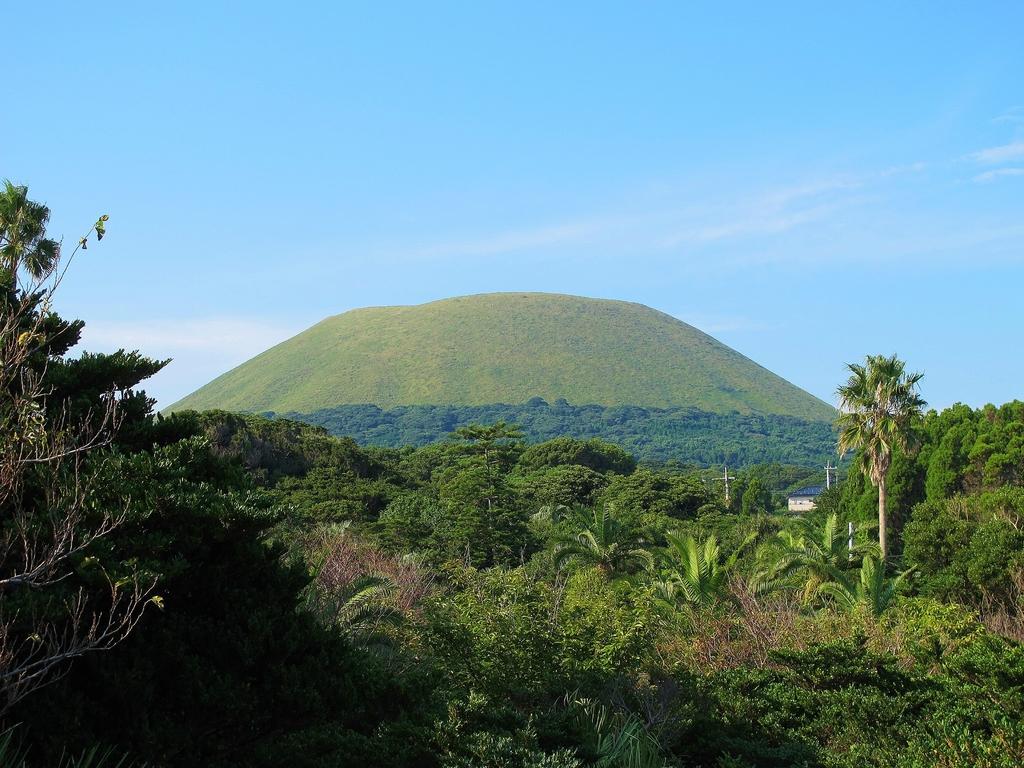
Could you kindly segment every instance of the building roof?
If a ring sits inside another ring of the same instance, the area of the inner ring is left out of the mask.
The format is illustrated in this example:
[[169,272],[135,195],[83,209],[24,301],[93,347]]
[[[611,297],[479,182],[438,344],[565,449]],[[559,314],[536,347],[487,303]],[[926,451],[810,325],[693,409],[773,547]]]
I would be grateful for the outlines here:
[[801,488],[789,494],[788,498],[803,497],[809,497],[813,498],[818,496],[826,490],[825,485],[816,485]]

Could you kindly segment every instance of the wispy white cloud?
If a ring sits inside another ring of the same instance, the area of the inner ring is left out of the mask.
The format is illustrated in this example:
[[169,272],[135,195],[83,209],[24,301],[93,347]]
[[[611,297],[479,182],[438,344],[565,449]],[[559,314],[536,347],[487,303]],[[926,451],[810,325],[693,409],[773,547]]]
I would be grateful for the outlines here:
[[915,161],[917,162],[892,166],[883,169],[871,175],[872,178],[882,179],[897,176],[916,174],[928,170],[931,164],[923,161]]
[[414,257],[425,258],[455,255],[491,255],[586,241],[601,233],[612,223],[609,219],[571,221],[558,225],[504,231],[476,238],[470,238],[439,243],[416,250],[410,255]]
[[993,119],[994,124],[995,123],[1024,124],[1024,106],[1015,106],[1008,109],[1007,111]]
[[968,159],[984,164],[998,164],[1017,160],[1024,159],[1024,140],[1018,140],[1007,144],[991,147],[977,151],[968,155]]
[[837,177],[769,190],[723,210],[702,212],[699,220],[678,229],[663,240],[662,245],[670,248],[688,244],[698,244],[759,235],[776,235],[828,216],[853,202],[854,198],[846,194],[863,186],[862,180],[845,177]]
[[299,330],[258,319],[220,317],[216,318],[181,320],[174,319],[127,323],[98,321],[88,323],[83,334],[83,346],[88,349],[103,350],[122,348],[136,349],[153,356],[173,355],[178,352],[222,354],[233,359],[250,356],[292,335]]
[[860,258],[878,261],[889,261],[897,259],[927,259],[930,265],[941,263],[976,264],[983,254],[986,259],[995,261],[1007,259],[1020,262],[1024,240],[1024,224],[1012,224],[1004,226],[989,225],[966,229],[961,229],[955,226],[938,226],[933,230],[923,230],[919,228],[903,233],[890,232],[886,239],[873,254],[863,254]]
[[1004,177],[1009,177],[1024,176],[1024,168],[1020,167],[1005,167],[984,172],[973,177],[973,181],[980,183],[984,183],[991,182]]
[[[852,202],[849,192],[863,186],[863,179],[835,177],[770,188],[742,199],[716,206],[688,201],[638,210],[571,220],[558,224],[502,231],[480,237],[449,240],[404,252],[403,258],[420,259],[500,255],[539,250],[569,245],[620,245],[631,248],[670,249],[686,244],[699,245],[763,234],[778,234],[825,217]],[[889,169],[885,173],[905,172],[905,169]]]
[[214,378],[300,331],[303,325],[290,326],[259,318],[233,317],[210,317],[186,320],[168,319],[140,322],[90,321],[83,332],[82,349],[108,352],[120,348],[135,349],[152,358],[172,358],[174,362],[142,385],[148,394],[156,398],[159,407],[165,407]]
[[[621,258],[623,254],[646,254],[653,264],[665,259],[682,260],[698,271],[711,263],[732,268],[755,265],[800,265],[868,259],[890,260],[932,249],[948,252],[948,232],[938,239],[932,236],[942,228],[937,222],[921,220],[912,225],[907,217],[903,184],[920,184],[922,174],[950,173],[957,164],[968,160],[987,167],[975,168],[973,180],[980,183],[1024,174],[1007,160],[1024,154],[1024,141],[989,148],[958,158],[899,164],[857,174],[822,175],[797,182],[743,191],[730,199],[716,199],[697,188],[675,193],[671,197],[625,206],[611,212],[460,239],[453,239],[417,248],[392,250],[390,256],[398,260],[457,260],[484,256],[544,259],[553,254],[586,254],[588,258]],[[995,227],[989,222],[980,229],[982,243],[992,249],[1020,240],[1019,230]],[[906,235],[913,236],[903,252],[890,246]]]

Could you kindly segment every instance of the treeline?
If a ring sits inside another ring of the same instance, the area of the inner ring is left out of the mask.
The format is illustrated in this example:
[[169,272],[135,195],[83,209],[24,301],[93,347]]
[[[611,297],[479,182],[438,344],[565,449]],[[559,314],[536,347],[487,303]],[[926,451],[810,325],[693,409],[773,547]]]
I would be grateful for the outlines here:
[[[163,607],[146,613],[130,638],[113,649],[77,660],[67,676],[11,709],[8,718],[39,763],[100,743],[155,765],[424,765],[451,766],[742,765],[902,766],[1017,765],[1024,755],[1024,668],[1017,597],[1004,596],[999,621],[981,600],[958,602],[932,592],[926,578],[879,576],[871,551],[870,514],[842,501],[861,482],[854,473],[814,516],[797,520],[776,514],[769,484],[795,479],[783,468],[750,470],[728,504],[701,471],[645,470],[614,444],[565,438],[528,446],[506,425],[469,427],[442,443],[415,449],[364,448],[306,424],[215,412],[151,421],[147,451],[121,446],[102,487],[101,498],[131,500],[133,522],[111,538],[109,554],[145,560]],[[856,547],[847,550],[847,519],[857,522]]]
[[333,435],[351,437],[361,444],[389,447],[420,446],[441,440],[458,428],[472,424],[492,424],[501,421],[518,425],[528,442],[539,442],[561,436],[584,439],[598,437],[619,445],[644,463],[673,461],[704,466],[726,464],[735,467],[775,462],[820,468],[835,451],[835,437],[830,424],[786,416],[736,413],[718,414],[691,408],[664,409],[629,406],[573,405],[559,398],[553,405],[538,397],[520,405],[499,404],[476,406],[407,406],[384,410],[372,405],[343,405],[306,414],[286,413],[281,416],[325,427]]
[[[943,600],[955,599],[973,606],[1015,604],[1024,597],[1024,402],[1016,401],[997,407],[990,404],[978,410],[959,404],[939,412],[930,411],[912,431],[912,451],[897,451],[890,474],[890,495],[905,562],[916,569],[918,590]],[[871,518],[877,503],[877,491],[856,472],[832,501],[824,502],[864,520]]]
[[[605,441],[562,438],[529,446],[506,424],[463,428],[445,442],[416,449],[365,448],[300,423],[218,412],[179,414],[155,425],[160,431],[200,436],[224,466],[238,465],[278,512],[262,536],[310,567],[301,610],[344,638],[359,670],[372,669],[397,706],[380,703],[370,736],[345,731],[312,739],[319,718],[305,712],[286,741],[267,721],[254,727],[252,749],[228,731],[189,754],[210,763],[214,748],[231,752],[238,764],[263,765],[283,742],[296,762],[314,740],[323,765],[347,765],[351,754],[367,765],[520,766],[652,765],[1011,766],[1024,758],[1024,656],[1020,593],[991,591],[968,575],[974,594],[935,591],[942,574],[914,546],[946,551],[945,530],[913,527],[931,514],[927,498],[904,511],[907,547],[889,575],[879,564],[872,538],[874,509],[856,471],[804,519],[781,515],[771,487],[801,479],[786,467],[757,467],[742,474],[728,505],[706,471],[638,469],[634,457]],[[1024,424],[1019,403],[996,410],[955,409],[925,417],[916,454],[897,463],[935,469],[952,467],[942,448],[966,421],[1007,436]],[[1023,512],[1019,484],[1006,476],[975,488],[976,469],[1014,441],[985,440],[989,456],[958,463],[952,493],[996,493],[1018,501],[985,514],[1008,523]],[[1021,545],[1011,524],[995,532],[972,556],[1012,553],[995,568],[1011,582],[1021,573]],[[92,725],[92,738],[125,745],[127,734]],[[855,547],[847,546],[848,521],[855,523]],[[298,678],[314,695],[322,681]],[[186,642],[183,657],[207,654]],[[344,711],[320,713],[346,723]],[[201,714],[210,719],[224,701]]]

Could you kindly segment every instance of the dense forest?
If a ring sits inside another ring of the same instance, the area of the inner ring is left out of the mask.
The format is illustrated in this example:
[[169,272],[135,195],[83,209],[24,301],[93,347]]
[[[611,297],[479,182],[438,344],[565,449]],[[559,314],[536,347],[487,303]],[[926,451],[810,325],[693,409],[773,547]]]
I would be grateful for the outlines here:
[[[779,463],[745,467],[726,495],[714,472],[680,465],[639,466],[635,454],[605,440],[570,435],[528,442],[515,423],[458,425],[447,439],[418,447],[368,446],[301,422],[225,412],[185,412],[162,418],[139,386],[165,364],[135,352],[72,355],[84,324],[61,319],[52,307],[65,266],[57,244],[44,235],[48,211],[8,184],[0,197],[0,504],[4,515],[0,570],[0,766],[1020,766],[1024,762],[1024,403],[904,415],[898,438],[871,442],[874,413],[840,422],[840,439],[861,446],[845,478],[806,516],[787,516],[784,491],[813,479],[811,469]],[[101,218],[78,247],[96,244],[106,230]],[[889,528],[889,549],[878,546],[880,509]],[[858,369],[871,381],[886,360]]]
[[479,406],[403,406],[385,410],[373,405],[344,405],[305,413],[285,413],[283,417],[322,426],[334,435],[351,437],[361,444],[390,447],[420,446],[441,440],[461,426],[502,421],[517,424],[528,442],[539,442],[563,436],[585,439],[599,437],[624,447],[642,462],[678,462],[704,465],[727,464],[734,467],[777,462],[820,468],[835,452],[835,437],[830,423],[787,416],[766,414],[714,413],[693,408],[656,408],[629,406],[572,405],[560,398],[553,405],[538,397],[520,405],[499,404]]

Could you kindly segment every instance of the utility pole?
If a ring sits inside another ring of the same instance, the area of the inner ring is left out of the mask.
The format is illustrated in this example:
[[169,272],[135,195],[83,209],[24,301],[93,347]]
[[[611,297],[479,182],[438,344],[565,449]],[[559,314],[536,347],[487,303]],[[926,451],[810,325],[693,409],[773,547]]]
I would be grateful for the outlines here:
[[837,471],[837,467],[832,466],[830,459],[826,464],[825,470],[826,472],[826,489],[831,489],[832,485],[832,473]]
[[848,560],[851,561],[853,560],[854,537],[854,523],[849,521],[848,526]]
[[726,503],[729,503],[730,499],[730,481],[737,479],[735,475],[731,476],[729,474],[727,464],[724,469],[724,476],[714,479],[724,481],[725,499]]

